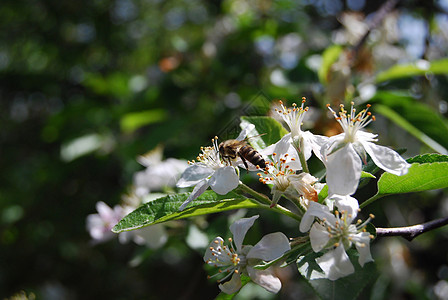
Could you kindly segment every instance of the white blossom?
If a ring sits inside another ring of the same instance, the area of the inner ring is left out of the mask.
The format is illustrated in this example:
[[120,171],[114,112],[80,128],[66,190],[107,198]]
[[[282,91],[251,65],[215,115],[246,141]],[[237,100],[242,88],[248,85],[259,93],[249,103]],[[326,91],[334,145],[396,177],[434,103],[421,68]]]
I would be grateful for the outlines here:
[[113,209],[103,202],[101,201],[97,202],[96,207],[98,213],[88,215],[87,218],[86,226],[92,238],[94,244],[104,242],[118,236],[119,242],[123,244],[132,241],[139,245],[145,245],[153,250],[161,247],[166,243],[168,236],[165,228],[163,224],[157,224],[134,230],[120,233],[118,235],[112,232],[112,229],[121,219],[134,210],[142,203],[141,198],[133,194],[124,197],[125,203],[121,205],[116,205]]
[[133,179],[137,195],[142,196],[154,191],[159,191],[166,187],[171,187],[175,186],[177,181],[188,166],[187,161],[173,158],[169,158],[163,161],[159,161],[154,163],[148,164],[144,157],[139,157],[138,161],[142,164],[147,167],[146,169],[135,173]]
[[224,164],[220,155],[217,142],[217,138],[211,140],[213,145],[212,147],[202,147],[201,149],[202,153],[197,157],[197,161],[190,162],[190,166],[186,169],[177,183],[177,187],[181,188],[195,186],[192,192],[185,202],[181,206],[178,210],[183,210],[189,203],[198,197],[210,186],[217,194],[224,195],[236,188],[239,183],[239,177],[236,171],[235,167]]
[[124,210],[121,206],[117,205],[113,208],[109,207],[106,203],[100,201],[96,203],[97,214],[91,214],[87,216],[86,223],[86,227],[92,238],[94,243],[100,243],[111,239],[116,235],[110,230],[124,217],[125,213]]
[[[357,200],[353,197],[347,196],[334,195],[328,199],[338,208],[333,214],[330,210],[329,206],[320,204],[315,202],[311,202],[307,211],[303,217],[300,226],[300,231],[303,232],[310,230],[310,240],[313,251],[320,252],[324,250],[328,250],[324,255],[316,259],[316,261],[326,275],[328,279],[333,280],[346,276],[354,272],[354,268],[346,252],[354,244],[359,253],[359,257],[358,261],[361,266],[368,262],[373,261],[370,251],[370,240],[372,237],[364,228],[370,220],[370,218],[362,224],[359,220],[356,224],[351,224],[357,214],[359,208]],[[316,216],[317,220],[313,223]]]
[[262,172],[257,174],[259,177],[259,181],[265,184],[273,185],[272,186],[271,192],[273,196],[271,207],[275,206],[280,198],[283,194],[295,197],[303,197],[307,203],[309,201],[317,201],[317,191],[312,185],[319,180],[307,173],[296,174],[296,171],[301,169],[300,163],[296,160],[298,159],[287,153],[290,144],[285,140],[281,140],[277,146],[279,153],[274,152],[272,155],[272,162],[267,162],[266,167]]
[[389,148],[374,144],[377,135],[361,130],[370,123],[374,118],[368,110],[370,106],[356,114],[356,110],[353,107],[354,103],[352,102],[350,113],[347,112],[342,104],[339,115],[328,106],[345,132],[329,138],[328,142],[322,147],[322,154],[326,168],[326,181],[329,188],[329,194],[351,195],[356,191],[362,171],[362,161],[366,162],[366,152],[369,154],[375,164],[379,167],[387,172],[400,176],[406,174],[410,166],[399,154]]
[[277,143],[268,147],[264,152],[269,155],[269,151],[278,153],[279,151],[278,147],[281,142],[288,142],[291,148],[286,151],[290,154],[294,152],[298,153],[303,152],[305,160],[309,160],[313,151],[319,159],[322,159],[321,154],[321,146],[327,141],[327,137],[312,134],[310,131],[302,131],[301,126],[305,116],[309,108],[304,106],[306,100],[303,97],[302,104],[299,108],[295,103],[292,104],[293,108],[286,108],[281,100],[280,103],[281,109],[274,109],[282,118],[289,128],[290,132],[287,134]]
[[[241,287],[241,274],[245,274],[249,276],[251,280],[264,288],[269,292],[276,293],[281,289],[281,281],[272,272],[269,267],[265,270],[257,269],[253,267],[261,262],[259,261],[271,261],[280,257],[286,252],[290,250],[290,245],[287,237],[281,232],[272,233],[264,236],[255,246],[243,245],[244,237],[249,229],[254,223],[259,216],[257,215],[250,218],[244,218],[237,221],[230,226],[230,230],[234,238],[229,240],[229,245],[226,245],[221,237],[216,237],[211,243],[204,256],[204,261],[208,264],[220,268],[220,272],[214,275],[223,274],[227,274],[217,282],[220,282],[219,288],[225,293],[232,294],[238,291]],[[232,278],[224,283],[220,283],[228,278]]]

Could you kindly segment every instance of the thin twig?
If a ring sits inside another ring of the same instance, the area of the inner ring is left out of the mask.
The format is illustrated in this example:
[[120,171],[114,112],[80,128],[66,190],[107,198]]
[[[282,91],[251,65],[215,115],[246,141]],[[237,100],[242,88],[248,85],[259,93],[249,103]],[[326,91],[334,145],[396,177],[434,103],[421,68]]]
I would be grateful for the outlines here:
[[372,31],[374,29],[378,26],[389,12],[392,11],[399,1],[400,0],[389,0],[384,3],[374,15],[372,19],[368,24],[368,30],[358,42],[352,49],[353,57],[357,57],[358,53],[364,44],[367,40],[368,37]]
[[448,217],[446,217],[424,223],[406,227],[386,228],[376,228],[376,233],[378,237],[397,236],[401,236],[407,240],[412,241],[416,237],[421,234],[448,224]]

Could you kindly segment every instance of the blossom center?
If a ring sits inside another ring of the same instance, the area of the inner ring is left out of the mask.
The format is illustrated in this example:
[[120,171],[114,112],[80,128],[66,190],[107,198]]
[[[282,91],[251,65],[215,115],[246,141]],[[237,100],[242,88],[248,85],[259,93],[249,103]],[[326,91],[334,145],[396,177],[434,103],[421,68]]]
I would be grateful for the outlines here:
[[[287,160],[288,154],[285,154],[277,160],[275,158],[277,154],[273,152],[274,162],[269,162],[263,173],[258,173],[259,181],[265,184],[274,184],[275,188],[280,191],[285,191],[290,185],[290,181],[288,177],[295,174],[295,171],[287,164]],[[292,158],[290,159],[293,161],[296,159]]]
[[[216,136],[212,141],[213,146],[201,147],[201,153],[197,157],[198,164],[199,163],[201,163],[215,170],[216,170],[224,166],[221,160],[217,141],[218,139]],[[188,163],[193,164],[196,162],[194,161]]]
[[350,114],[346,109],[343,104],[340,105],[340,109],[339,113],[335,112],[328,103],[327,106],[343,129],[345,134],[344,142],[349,143],[353,143],[357,141],[356,137],[356,133],[361,129],[367,126],[370,122],[375,120],[375,116],[374,116],[368,111],[371,106],[369,103],[366,108],[357,113],[354,107],[354,102],[351,102]]
[[246,258],[243,254],[238,254],[232,246],[231,241],[233,240],[229,237],[230,246],[225,245],[222,240],[214,240],[215,245],[209,248],[213,256],[205,262],[210,265],[214,266],[219,269],[218,273],[213,276],[215,276],[224,273],[229,273],[223,278],[218,281],[220,282],[224,280],[234,273],[239,273],[241,268],[246,265]]
[[301,106],[298,108],[296,103],[292,103],[292,108],[287,108],[284,106],[282,101],[280,101],[281,110],[275,109],[276,112],[280,114],[280,115],[290,128],[291,133],[293,137],[301,135],[301,127],[305,114],[309,109],[308,107],[304,107],[304,102],[305,104],[307,98],[303,97]]

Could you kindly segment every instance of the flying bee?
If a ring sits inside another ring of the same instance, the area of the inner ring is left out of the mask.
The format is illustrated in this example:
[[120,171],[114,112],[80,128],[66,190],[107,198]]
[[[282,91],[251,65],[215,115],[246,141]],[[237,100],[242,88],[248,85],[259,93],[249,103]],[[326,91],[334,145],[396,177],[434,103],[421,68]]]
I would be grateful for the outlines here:
[[247,171],[249,169],[247,163],[248,162],[255,166],[258,166],[263,169],[266,168],[266,163],[260,153],[258,152],[246,142],[247,138],[243,140],[233,139],[222,142],[219,145],[219,151],[223,159],[230,164],[234,160],[238,157],[240,157]]

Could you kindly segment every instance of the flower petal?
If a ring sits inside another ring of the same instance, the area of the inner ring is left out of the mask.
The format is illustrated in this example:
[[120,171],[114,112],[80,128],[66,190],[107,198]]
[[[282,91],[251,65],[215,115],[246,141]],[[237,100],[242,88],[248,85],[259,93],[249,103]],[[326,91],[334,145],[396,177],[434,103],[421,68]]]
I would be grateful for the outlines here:
[[352,144],[348,143],[347,145],[328,156],[326,162],[326,181],[329,188],[328,194],[350,195],[354,193],[357,189],[362,170],[361,160],[354,149]]
[[347,212],[350,217],[347,219],[347,223],[351,223],[352,220],[356,218],[359,209],[359,205],[358,200],[348,195],[344,196],[334,194],[328,199],[334,200],[336,206],[340,212],[345,211]]
[[281,287],[281,282],[269,269],[263,270],[255,269],[253,268],[248,266],[247,269],[248,274],[253,282],[254,282],[262,287],[268,291],[272,293],[277,293],[280,291]]
[[226,166],[215,171],[215,172],[210,179],[209,183],[212,189],[217,193],[221,195],[224,195],[231,191],[237,187],[239,183],[239,179],[238,175],[235,170],[235,168],[230,166]]
[[324,160],[321,153],[322,153],[322,147],[328,142],[329,138],[325,136],[317,135],[315,135],[308,131],[305,131],[303,134],[305,141],[309,141],[311,144],[312,149],[315,155],[322,161]]
[[310,202],[307,210],[302,218],[300,225],[300,228],[299,228],[301,232],[306,232],[311,229],[310,228],[311,226],[314,221],[314,217],[319,217],[317,218],[323,219],[325,218],[332,223],[334,223],[335,219],[334,215],[330,212],[329,208],[325,205],[320,204],[316,202]]
[[203,181],[198,183],[194,188],[192,192],[188,198],[182,204],[179,209],[181,211],[192,201],[196,199],[198,197],[203,193],[204,193],[207,188],[209,187],[209,183],[208,180],[203,180]]
[[204,165],[198,164],[193,164],[188,167],[184,172],[179,180],[176,185],[181,188],[186,187],[190,187],[197,184],[204,179],[208,178],[212,173],[213,175],[214,170]]
[[398,153],[387,147],[382,146],[369,142],[364,141],[360,141],[361,143],[376,165],[387,172],[399,176],[406,174],[411,165],[404,160]]
[[322,256],[316,259],[316,261],[321,268],[330,280],[336,280],[340,278],[354,273],[354,268],[348,256],[345,251],[344,247],[341,242],[340,245],[333,250],[328,252]]
[[282,256],[283,254],[291,249],[288,238],[284,234],[280,232],[275,233],[267,234],[255,245],[251,249],[248,253],[246,257],[249,258],[256,258],[261,259],[265,261],[270,261],[278,258]]
[[325,227],[320,224],[316,222],[311,228],[310,233],[310,240],[312,248],[314,252],[318,252],[322,250],[327,245],[329,240],[330,240],[330,236],[329,233]]
[[145,244],[148,248],[153,249],[157,249],[163,246],[166,242],[168,238],[166,230],[163,224],[156,224],[142,228],[132,231],[134,235],[134,242],[139,245]]
[[289,154],[286,159],[286,164],[293,170],[301,170],[302,168],[297,152],[292,143],[291,133],[288,133],[281,138],[278,142],[267,147],[258,152],[264,156],[271,155],[276,152],[276,156],[273,157],[274,162],[279,163],[279,159],[281,158],[283,159],[285,154]]
[[366,232],[361,232],[356,235],[357,243],[356,241],[355,246],[358,251],[360,255],[358,260],[359,264],[363,267],[365,263],[369,262],[374,261],[371,255],[370,248],[370,233]]
[[229,281],[228,281],[223,284],[219,284],[219,289],[220,287],[221,291],[227,294],[232,294],[236,292],[240,289],[241,289],[242,284],[240,275],[238,273],[234,273]]
[[211,260],[214,261],[215,259],[215,257],[213,253],[213,250],[217,249],[217,248],[222,246],[224,241],[221,237],[217,237],[212,241],[211,241],[209,245],[206,249],[206,251],[203,258],[204,260],[204,262],[209,263],[207,262]]
[[241,126],[242,130],[239,135],[236,139],[236,140],[241,141],[245,139],[249,133],[255,129],[255,125],[247,122],[248,121],[244,122],[244,121],[240,123],[240,128]]
[[243,241],[246,234],[250,227],[252,227],[255,221],[259,216],[260,215],[255,215],[249,218],[243,218],[235,222],[230,226],[230,230],[233,235],[233,239],[237,249],[237,253],[241,252],[242,246]]

